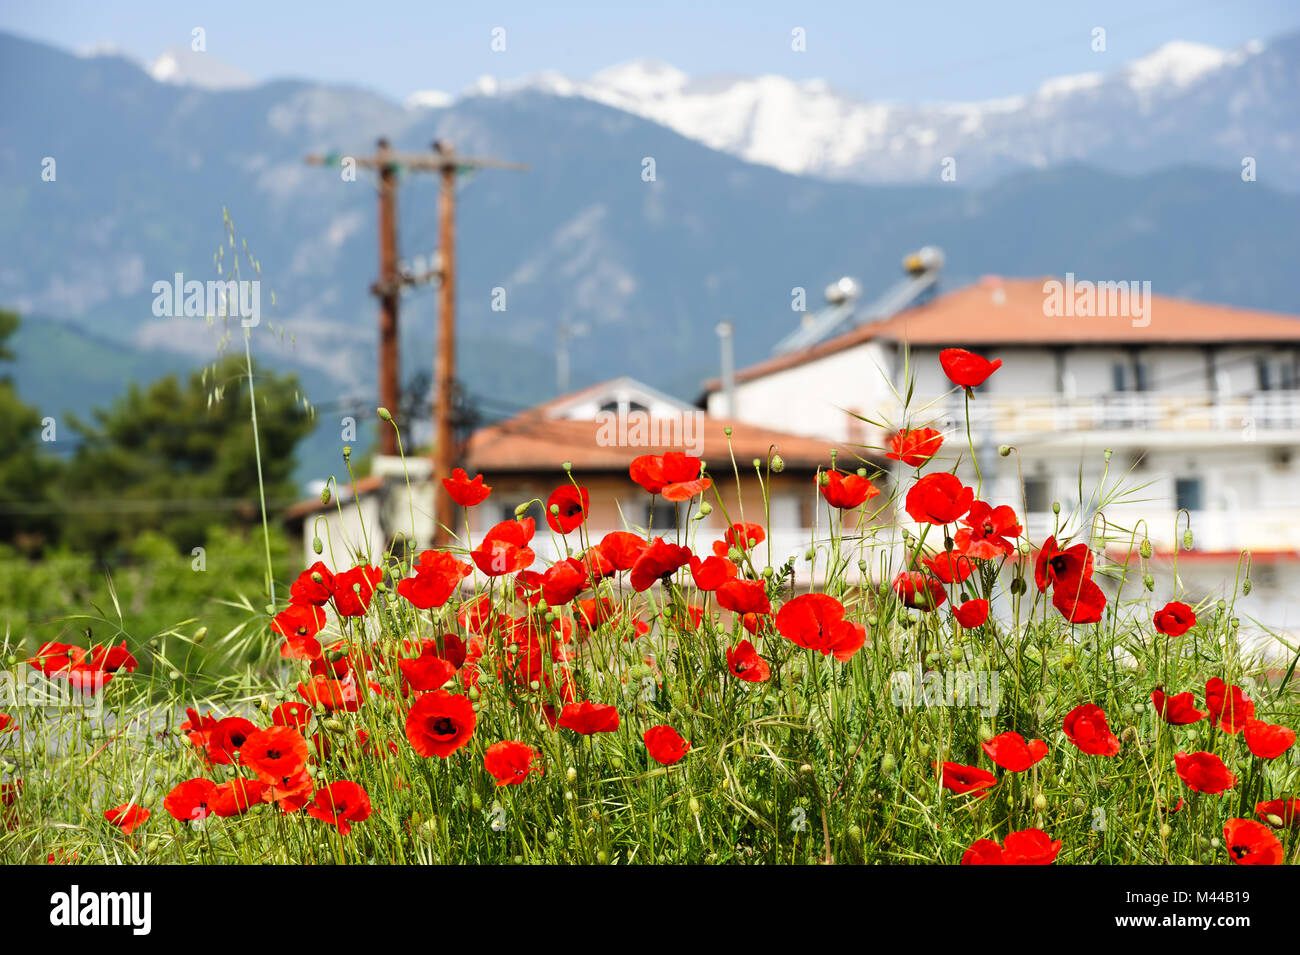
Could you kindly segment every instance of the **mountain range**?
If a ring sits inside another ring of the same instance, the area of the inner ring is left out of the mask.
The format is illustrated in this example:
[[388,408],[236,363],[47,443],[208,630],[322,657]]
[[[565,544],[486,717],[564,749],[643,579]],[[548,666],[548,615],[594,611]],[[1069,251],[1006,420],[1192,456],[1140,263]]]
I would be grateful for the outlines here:
[[[207,63],[210,83],[189,82],[183,55],[159,74],[118,55],[82,56],[0,33],[0,74],[11,93],[0,113],[0,303],[25,315],[15,377],[25,398],[52,412],[79,411],[134,377],[211,361],[223,333],[199,320],[153,316],[154,281],[217,278],[245,243],[262,270],[263,324],[254,332],[253,354],[300,372],[308,397],[327,409],[374,396],[376,232],[374,184],[303,164],[307,152],[369,153],[380,135],[411,152],[448,139],[461,151],[528,163],[528,172],[486,171],[462,177],[459,231],[459,338],[462,379],[490,414],[542,400],[556,393],[556,348],[567,342],[574,387],[623,372],[685,397],[717,369],[716,321],[733,320],[740,364],[760,359],[801,317],[791,310],[792,288],[816,291],[846,272],[861,280],[869,296],[895,281],[903,253],[930,242],[945,248],[948,288],[990,273],[1150,280],[1157,293],[1300,313],[1292,253],[1300,236],[1300,198],[1294,196],[1300,35],[1216,57],[1197,47],[1169,47],[1115,74],[1061,83],[1055,100],[1041,89],[1015,107],[985,104],[962,120],[958,107],[883,107],[883,139],[867,133],[866,116],[828,90],[773,78],[696,82],[655,64],[632,64],[568,87],[554,76],[402,104],[364,89],[285,80],[254,84]],[[405,257],[430,256],[436,241],[436,189],[427,176],[401,174],[399,240]],[[407,293],[402,314],[404,375],[432,365],[433,298],[428,289]],[[787,103],[784,146],[775,105],[790,91],[836,105],[815,137],[803,127],[821,115],[796,97]],[[957,157],[957,182],[939,181],[938,157]],[[1259,181],[1242,181],[1240,161],[1255,156]],[[318,473],[335,462],[307,459],[304,473]],[[235,246],[228,244],[223,207],[234,224]],[[53,182],[41,178],[48,158],[56,163]]]

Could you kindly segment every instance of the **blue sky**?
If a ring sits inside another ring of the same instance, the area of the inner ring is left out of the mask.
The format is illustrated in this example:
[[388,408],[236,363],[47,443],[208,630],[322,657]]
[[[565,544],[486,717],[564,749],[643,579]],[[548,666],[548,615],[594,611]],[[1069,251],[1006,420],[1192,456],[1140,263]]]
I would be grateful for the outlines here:
[[[314,2],[310,4],[241,0],[215,2],[46,0],[2,6],[0,28],[75,51],[109,43],[138,60],[151,60],[168,47],[188,45],[192,27],[206,30],[208,53],[260,79],[287,76],[356,84],[400,98],[417,89],[461,90],[484,74],[508,79],[550,68],[580,78],[614,63],[644,56],[667,61],[693,75],[771,72],[798,79],[823,78],[839,89],[867,97],[899,100],[970,99],[1024,93],[1052,75],[1112,69],[1174,38],[1230,47],[1300,29],[1300,4],[1291,0],[1102,0],[1086,3],[1033,0],[984,3],[948,0],[748,3],[670,0],[539,3],[429,2]],[[1107,52],[1094,54],[1089,45],[1093,27],[1107,30]],[[791,30],[806,30],[807,52],[791,51]],[[505,28],[506,52],[491,51],[492,28]]]

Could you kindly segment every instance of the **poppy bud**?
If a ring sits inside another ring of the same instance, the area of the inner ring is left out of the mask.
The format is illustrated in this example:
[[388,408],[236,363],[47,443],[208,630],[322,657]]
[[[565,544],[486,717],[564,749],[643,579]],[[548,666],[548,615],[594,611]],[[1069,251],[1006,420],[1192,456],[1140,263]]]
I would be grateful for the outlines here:
[[712,513],[712,505],[706,501],[700,504],[698,512],[699,516],[706,517]]
[[1194,545],[1194,538],[1192,530],[1189,528],[1184,531],[1182,541],[1184,549],[1189,550],[1193,549]]
[[1011,447],[1006,445],[1001,445],[998,450],[999,455],[1003,457],[1009,456],[1011,452]]
[[1075,656],[1071,653],[1067,653],[1062,657],[1061,664],[1062,668],[1066,670],[1072,669],[1075,663]]
[[756,471],[761,469],[762,463],[760,459],[754,458],[752,461],[752,466]]
[[1016,576],[1011,580],[1010,588],[1013,595],[1020,596],[1026,592],[1027,586],[1024,578],[1020,576]]
[[181,673],[176,670],[171,670],[168,675],[169,680],[174,681],[178,681],[181,677]]
[[846,835],[850,842],[856,845],[860,845],[862,840],[862,829],[856,824],[851,824],[846,831]]
[[1172,829],[1170,825],[1165,823],[1160,826],[1159,831],[1160,838],[1163,840],[1167,840],[1172,833]]
[[1036,811],[1043,812],[1048,808],[1048,802],[1046,798],[1043,794],[1039,793],[1034,797],[1033,804]]
[[1242,587],[1243,595],[1249,595],[1251,591],[1252,587],[1251,579],[1247,577],[1243,580]]
[[578,776],[578,772],[575,767],[571,766],[566,769],[566,780],[571,784],[577,780]]
[[313,551],[318,555],[323,554],[323,541],[318,537],[314,537],[312,543]]
[[323,721],[322,726],[327,730],[333,733],[341,733],[345,731],[345,727],[343,723],[337,719],[331,718]]
[[1150,559],[1154,550],[1149,539],[1144,538],[1140,545],[1139,550],[1140,556],[1144,559]]
[[895,757],[891,754],[885,754],[880,761],[880,771],[885,775],[890,775],[897,769],[897,763]]
[[342,450],[343,450],[343,455],[345,462],[350,460],[352,449],[350,445],[345,445]]
[[606,864],[608,861],[608,854],[603,850],[599,850],[596,855],[596,860],[598,864]]
[[814,771],[813,768],[810,764],[804,763],[799,768],[799,774],[805,776],[812,776]]
[[392,417],[387,408],[381,406],[377,409],[377,413],[380,419],[386,422],[392,422]]
[[1125,743],[1133,743],[1137,738],[1138,732],[1135,726],[1128,726],[1121,732],[1121,741]]
[[770,466],[773,473],[781,473],[785,468],[785,463],[782,457],[778,454],[774,454],[771,459]]
[[723,428],[725,437],[731,438],[732,433],[732,426],[727,426]]
[[986,742],[992,739],[994,735],[991,729],[987,725],[983,724],[979,727],[978,733],[980,740]]
[[1149,574],[1145,574],[1143,580],[1145,589],[1150,592],[1154,591],[1155,582],[1153,576]]
[[571,472],[572,468],[572,463],[569,461],[563,461],[562,464],[562,468],[566,473]]
[[204,625],[197,630],[193,638],[193,642],[197,645],[202,644],[206,637],[209,629]]
[[322,490],[320,495],[321,503],[324,505],[330,503],[331,494],[329,485],[327,484]]
[[1052,501],[1052,511],[1054,515],[1060,515],[1061,506],[1059,501]]
[[343,651],[336,649],[332,649],[326,652],[327,659],[331,662],[337,662],[345,657],[345,655]]
[[769,565],[763,568],[762,572],[762,576],[766,579],[771,579],[774,573],[774,569]]
[[14,654],[10,654],[6,659],[7,664],[11,666],[16,665],[18,661],[18,657]]
[[549,508],[549,513],[554,516],[558,516],[559,512],[559,504],[551,504]]
[[818,472],[818,481],[819,485],[825,487],[829,485],[829,472]]
[[319,571],[313,571],[311,575],[311,579],[314,583],[321,584],[323,583],[323,578]]
[[805,555],[805,560],[809,562],[813,561],[815,555],[814,550],[810,548]]
[[1272,826],[1276,828],[1282,827],[1284,823],[1284,820],[1276,814],[1270,813],[1266,815],[1266,821]]
[[698,815],[700,811],[700,805],[697,799],[693,795],[688,802],[688,808],[692,815]]

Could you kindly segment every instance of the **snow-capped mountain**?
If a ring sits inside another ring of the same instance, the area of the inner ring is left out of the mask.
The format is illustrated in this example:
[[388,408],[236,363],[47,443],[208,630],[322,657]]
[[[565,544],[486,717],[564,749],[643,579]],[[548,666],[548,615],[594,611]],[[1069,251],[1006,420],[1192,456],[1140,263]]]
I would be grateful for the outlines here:
[[[1274,172],[1300,173],[1300,139],[1281,131],[1300,129],[1300,34],[1267,44],[1253,43],[1233,52],[1176,40],[1112,72],[1093,72],[1053,78],[1026,95],[984,101],[928,104],[871,102],[836,91],[821,81],[797,81],[779,76],[693,78],[665,63],[643,60],[617,65],[582,81],[550,73],[504,84],[483,79],[466,95],[503,94],[526,88],[594,100],[651,120],[717,150],[794,174],[866,182],[937,182],[946,164],[960,183],[984,183],[1020,169],[1084,161],[1126,172],[1144,172],[1180,161],[1238,168],[1245,156],[1273,166]],[[420,93],[407,102],[420,106]]]
[[195,51],[187,47],[176,47],[166,51],[145,67],[155,80],[171,84],[195,86],[205,89],[216,90],[249,88],[256,85],[256,80],[250,75],[222,61],[203,51]]

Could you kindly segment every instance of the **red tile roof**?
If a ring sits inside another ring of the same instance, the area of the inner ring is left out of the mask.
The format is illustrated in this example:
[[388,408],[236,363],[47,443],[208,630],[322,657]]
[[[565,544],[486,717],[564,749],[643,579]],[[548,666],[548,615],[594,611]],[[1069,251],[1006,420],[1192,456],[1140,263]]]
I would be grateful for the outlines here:
[[[736,372],[737,381],[753,380],[875,339],[929,346],[1127,345],[1300,342],[1300,316],[1189,301],[1151,294],[1148,325],[1137,327],[1129,317],[1061,317],[1045,315],[1045,284],[1053,278],[1007,279],[991,277],[945,294],[886,319],[862,326],[798,352],[776,356]],[[705,391],[718,391],[719,379],[707,381]]]
[[[558,471],[563,461],[569,461],[575,471],[624,471],[636,456],[670,450],[683,450],[682,445],[618,446],[599,443],[601,421],[552,418],[530,411],[472,434],[465,456],[465,467],[472,473],[539,471]],[[818,466],[829,466],[832,442],[765,429],[752,424],[713,417],[698,413],[699,439],[702,446],[701,456],[716,470],[730,455],[724,428],[732,427],[731,446],[738,462],[745,468],[753,458],[766,458],[769,448],[774,445],[789,468],[813,470]]]

